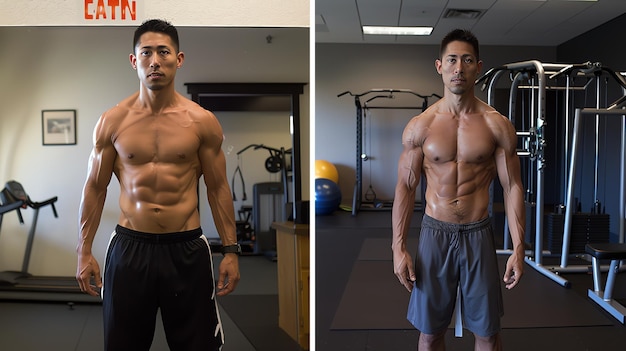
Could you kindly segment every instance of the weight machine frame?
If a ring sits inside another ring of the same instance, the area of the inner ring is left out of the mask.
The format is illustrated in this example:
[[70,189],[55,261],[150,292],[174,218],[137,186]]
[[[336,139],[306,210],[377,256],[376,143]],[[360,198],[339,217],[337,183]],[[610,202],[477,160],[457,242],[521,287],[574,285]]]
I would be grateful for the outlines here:
[[[362,202],[362,189],[363,185],[362,175],[364,158],[362,158],[363,152],[363,129],[364,109],[370,109],[374,108],[381,109],[417,109],[423,111],[428,108],[428,98],[435,97],[441,99],[441,95],[433,94],[427,96],[416,93],[408,89],[372,89],[361,93],[355,94],[350,91],[343,92],[337,95],[337,98],[347,94],[353,97],[356,108],[356,167],[355,171],[356,177],[352,202],[352,216],[356,216],[361,208]],[[414,106],[406,107],[395,106],[385,107],[367,106],[367,103],[379,98],[394,98],[394,93],[405,94],[412,95],[422,99],[422,105],[419,107]],[[377,94],[367,99],[362,105],[361,98],[370,94]]]
[[[535,247],[534,260],[527,256],[524,261],[538,271],[563,286],[569,287],[570,283],[558,274],[562,272],[588,272],[588,266],[574,267],[568,266],[568,260],[573,210],[573,193],[576,152],[578,152],[579,125],[583,115],[596,113],[596,130],[598,122],[599,114],[617,115],[626,113],[614,109],[626,100],[624,96],[607,108],[601,110],[599,95],[599,77],[605,73],[622,87],[622,92],[626,96],[626,80],[618,73],[598,63],[566,64],[543,63],[535,60],[511,63],[491,69],[476,81],[476,85],[482,84],[482,90],[488,87],[488,103],[493,106],[495,85],[504,72],[508,72],[513,76],[510,93],[509,117],[514,123],[516,96],[522,80],[531,80],[531,85],[522,88],[529,88],[531,92],[530,114],[531,125],[529,131],[517,131],[518,137],[526,138],[524,150],[518,150],[518,157],[528,157],[535,162],[536,182],[533,186],[536,197],[535,224]],[[565,120],[566,124],[565,159],[570,158],[569,176],[566,169],[563,173],[567,179],[567,200],[563,243],[560,266],[543,266],[543,259],[544,175],[545,160],[544,155],[546,143],[544,136],[546,120],[546,89],[556,89],[565,90],[566,98]],[[570,129],[570,92],[578,88],[570,86],[571,75],[588,77],[596,80],[597,88],[596,109],[576,109],[571,154],[568,149]],[[624,132],[626,125],[623,118],[622,123],[622,144],[620,180],[620,242],[624,242],[624,148],[626,144]],[[507,220],[505,216],[504,235],[504,249],[498,253],[510,253],[510,239]],[[564,75],[567,79],[565,87],[548,85],[548,80],[553,80]],[[596,139],[596,165],[598,156],[598,143]]]
[[[276,249],[265,250],[261,242],[267,243],[267,238],[262,238],[271,234],[271,227],[270,232],[262,231],[260,213],[260,197],[264,195],[282,195],[282,204],[279,215],[276,216],[276,220],[285,221],[289,220],[288,212],[290,203],[289,182],[293,179],[292,168],[293,164],[292,149],[286,149],[282,147],[279,149],[267,146],[263,144],[250,144],[237,152],[238,164],[235,173],[238,172],[241,178],[243,194],[241,201],[247,200],[245,185],[239,164],[241,155],[249,149],[257,150],[263,149],[269,152],[270,156],[266,159],[265,166],[267,171],[271,173],[280,172],[281,182],[267,182],[257,183],[253,185],[253,206],[242,206],[239,212],[239,222],[251,225],[254,235],[254,239],[250,241],[238,242],[243,245],[247,245],[252,244],[252,254],[265,254],[274,260],[276,257]],[[235,174],[234,173],[231,188],[233,196],[233,201],[236,201],[234,185]],[[252,225],[249,220],[251,214],[253,222]],[[290,157],[290,163],[286,162],[287,157]],[[243,215],[248,215],[244,220]],[[271,239],[275,242],[275,238]]]

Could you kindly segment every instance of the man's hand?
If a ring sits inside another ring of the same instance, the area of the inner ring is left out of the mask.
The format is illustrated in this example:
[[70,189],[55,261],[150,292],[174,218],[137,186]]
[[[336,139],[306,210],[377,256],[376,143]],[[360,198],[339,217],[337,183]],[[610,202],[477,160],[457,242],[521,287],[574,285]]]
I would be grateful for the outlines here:
[[[93,296],[99,296],[102,286],[102,282],[100,270],[98,263],[92,254],[79,254],[76,278],[80,287],[81,291]],[[95,285],[90,284],[93,277]]]
[[409,253],[405,250],[401,248],[396,248],[398,249],[393,249],[393,258],[394,272],[396,276],[400,282],[407,290],[407,291],[411,292],[413,288],[413,284],[416,280],[412,259]]
[[224,296],[229,294],[234,291],[240,279],[240,275],[238,265],[238,255],[236,254],[227,253],[224,257],[219,266],[219,278],[217,284],[217,296]]
[[503,280],[507,289],[511,289],[516,286],[519,282],[523,274],[524,256],[524,252],[520,253],[519,250],[512,254],[508,259],[506,265],[506,270],[504,275]]

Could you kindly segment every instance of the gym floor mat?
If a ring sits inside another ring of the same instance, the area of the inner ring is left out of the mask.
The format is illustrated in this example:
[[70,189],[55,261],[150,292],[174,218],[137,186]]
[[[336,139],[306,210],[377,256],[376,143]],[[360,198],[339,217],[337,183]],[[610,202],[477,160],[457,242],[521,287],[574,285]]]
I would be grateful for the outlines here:
[[258,351],[288,350],[299,351],[303,349],[281,329],[276,327],[278,324],[278,295],[228,295],[218,298],[218,302],[221,307],[233,320],[237,326],[254,347]]

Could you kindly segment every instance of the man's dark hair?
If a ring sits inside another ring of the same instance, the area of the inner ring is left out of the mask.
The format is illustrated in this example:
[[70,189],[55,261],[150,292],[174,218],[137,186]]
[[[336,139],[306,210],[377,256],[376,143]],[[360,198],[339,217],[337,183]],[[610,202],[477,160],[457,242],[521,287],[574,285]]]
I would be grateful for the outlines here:
[[179,39],[177,29],[170,23],[164,20],[156,19],[152,19],[144,21],[135,31],[133,42],[133,53],[136,48],[139,42],[140,37],[147,32],[153,32],[162,33],[167,35],[171,37],[173,44],[174,42],[176,52],[180,51],[179,50]]
[[479,44],[478,40],[472,32],[468,30],[460,29],[455,29],[447,34],[441,41],[440,52],[440,59],[443,54],[448,44],[453,41],[460,41],[468,43],[473,47],[476,56],[476,60],[479,60]]

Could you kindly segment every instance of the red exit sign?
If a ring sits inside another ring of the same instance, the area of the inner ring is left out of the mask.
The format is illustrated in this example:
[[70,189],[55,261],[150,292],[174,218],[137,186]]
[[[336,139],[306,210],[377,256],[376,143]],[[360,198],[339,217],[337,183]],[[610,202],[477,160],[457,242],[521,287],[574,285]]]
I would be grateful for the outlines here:
[[137,0],[84,0],[84,19],[87,20],[130,21],[135,21],[137,18]]

